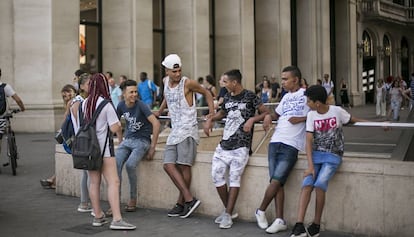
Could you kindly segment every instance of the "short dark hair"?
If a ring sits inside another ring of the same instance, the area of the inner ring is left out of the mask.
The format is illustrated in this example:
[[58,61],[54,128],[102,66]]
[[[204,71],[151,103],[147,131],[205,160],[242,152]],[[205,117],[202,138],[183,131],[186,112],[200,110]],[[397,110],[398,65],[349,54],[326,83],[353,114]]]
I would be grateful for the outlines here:
[[235,80],[239,83],[241,83],[242,77],[242,75],[239,69],[235,69],[228,71],[223,74],[225,75],[231,80]]
[[302,78],[300,69],[297,67],[292,65],[290,66],[286,66],[288,67],[283,68],[282,72],[291,72],[293,75],[294,76],[298,78],[299,80],[299,84],[301,80],[301,78]]
[[215,81],[213,76],[211,75],[207,75],[206,78],[207,82],[212,85],[214,86],[215,85]]
[[113,73],[111,71],[107,71],[106,74],[107,74],[111,77],[113,77]]
[[328,96],[327,97],[327,93],[324,87],[320,85],[311,85],[305,92],[305,96],[307,96],[311,101],[316,102],[318,101],[324,104],[325,104]]
[[125,90],[127,88],[125,87],[132,86],[137,86],[137,82],[134,80],[129,79],[125,80],[125,81],[121,83],[120,88],[121,90]]
[[79,69],[74,72],[74,73],[76,77],[78,77],[86,72],[81,69]]

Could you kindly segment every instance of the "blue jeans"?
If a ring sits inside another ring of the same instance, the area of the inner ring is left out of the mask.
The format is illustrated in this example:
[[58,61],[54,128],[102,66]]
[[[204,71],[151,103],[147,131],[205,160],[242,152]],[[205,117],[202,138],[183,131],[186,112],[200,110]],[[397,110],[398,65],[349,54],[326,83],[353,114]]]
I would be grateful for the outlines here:
[[269,174],[270,178],[276,180],[280,182],[282,186],[286,183],[288,176],[295,165],[297,161],[298,157],[298,150],[291,146],[278,142],[274,143],[270,143],[268,148],[268,152]]
[[122,169],[124,164],[125,164],[130,184],[130,199],[137,199],[137,179],[136,168],[138,164],[142,159],[147,152],[150,146],[150,142],[148,140],[144,139],[129,138],[122,141],[115,153],[116,160],[117,164],[117,169],[120,182],[122,181]]

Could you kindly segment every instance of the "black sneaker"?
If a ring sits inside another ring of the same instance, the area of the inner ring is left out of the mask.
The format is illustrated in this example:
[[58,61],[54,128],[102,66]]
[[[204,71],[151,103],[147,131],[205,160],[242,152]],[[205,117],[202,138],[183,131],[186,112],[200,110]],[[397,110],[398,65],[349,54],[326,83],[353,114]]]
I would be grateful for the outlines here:
[[193,200],[189,202],[185,202],[184,207],[184,209],[180,215],[180,218],[186,218],[194,212],[198,207],[201,203],[200,201],[195,198],[193,198]]
[[310,237],[318,237],[320,232],[320,225],[318,225],[314,223],[311,224],[311,225],[306,228],[306,231],[309,236]]
[[176,203],[174,207],[169,211],[167,215],[170,217],[173,217],[180,216],[180,215],[183,211],[184,210],[184,206],[178,203]]
[[303,224],[304,223],[296,223],[294,227],[290,236],[291,237],[307,237],[307,233]]

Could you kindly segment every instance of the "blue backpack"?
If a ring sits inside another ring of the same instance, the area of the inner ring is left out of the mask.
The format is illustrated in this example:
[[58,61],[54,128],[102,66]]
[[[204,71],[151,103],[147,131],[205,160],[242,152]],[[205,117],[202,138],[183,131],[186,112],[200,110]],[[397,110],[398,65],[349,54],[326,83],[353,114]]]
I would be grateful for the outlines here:
[[65,150],[68,154],[69,154],[73,153],[71,151],[72,143],[74,139],[75,135],[74,129],[71,118],[71,114],[69,113],[66,117],[61,127],[61,134],[63,139],[63,143],[62,144]]

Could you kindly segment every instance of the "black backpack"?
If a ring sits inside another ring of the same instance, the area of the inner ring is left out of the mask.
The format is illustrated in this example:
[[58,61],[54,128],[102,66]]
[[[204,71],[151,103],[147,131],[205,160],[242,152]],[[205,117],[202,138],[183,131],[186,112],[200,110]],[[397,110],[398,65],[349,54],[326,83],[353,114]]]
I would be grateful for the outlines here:
[[7,84],[6,83],[2,83],[0,86],[0,115],[4,114],[6,111],[7,107],[7,103],[6,98],[5,91],[4,89]]
[[105,105],[109,103],[109,100],[103,100],[99,105],[95,111],[89,123],[84,122],[83,114],[82,109],[82,103],[80,104],[79,111],[80,128],[73,140],[71,149],[72,151],[73,162],[74,168],[78,169],[89,170],[100,170],[102,166],[103,160],[103,156],[106,148],[109,132],[109,130],[107,134],[105,142],[104,149],[102,153],[100,148],[99,141],[96,134],[96,120]]

